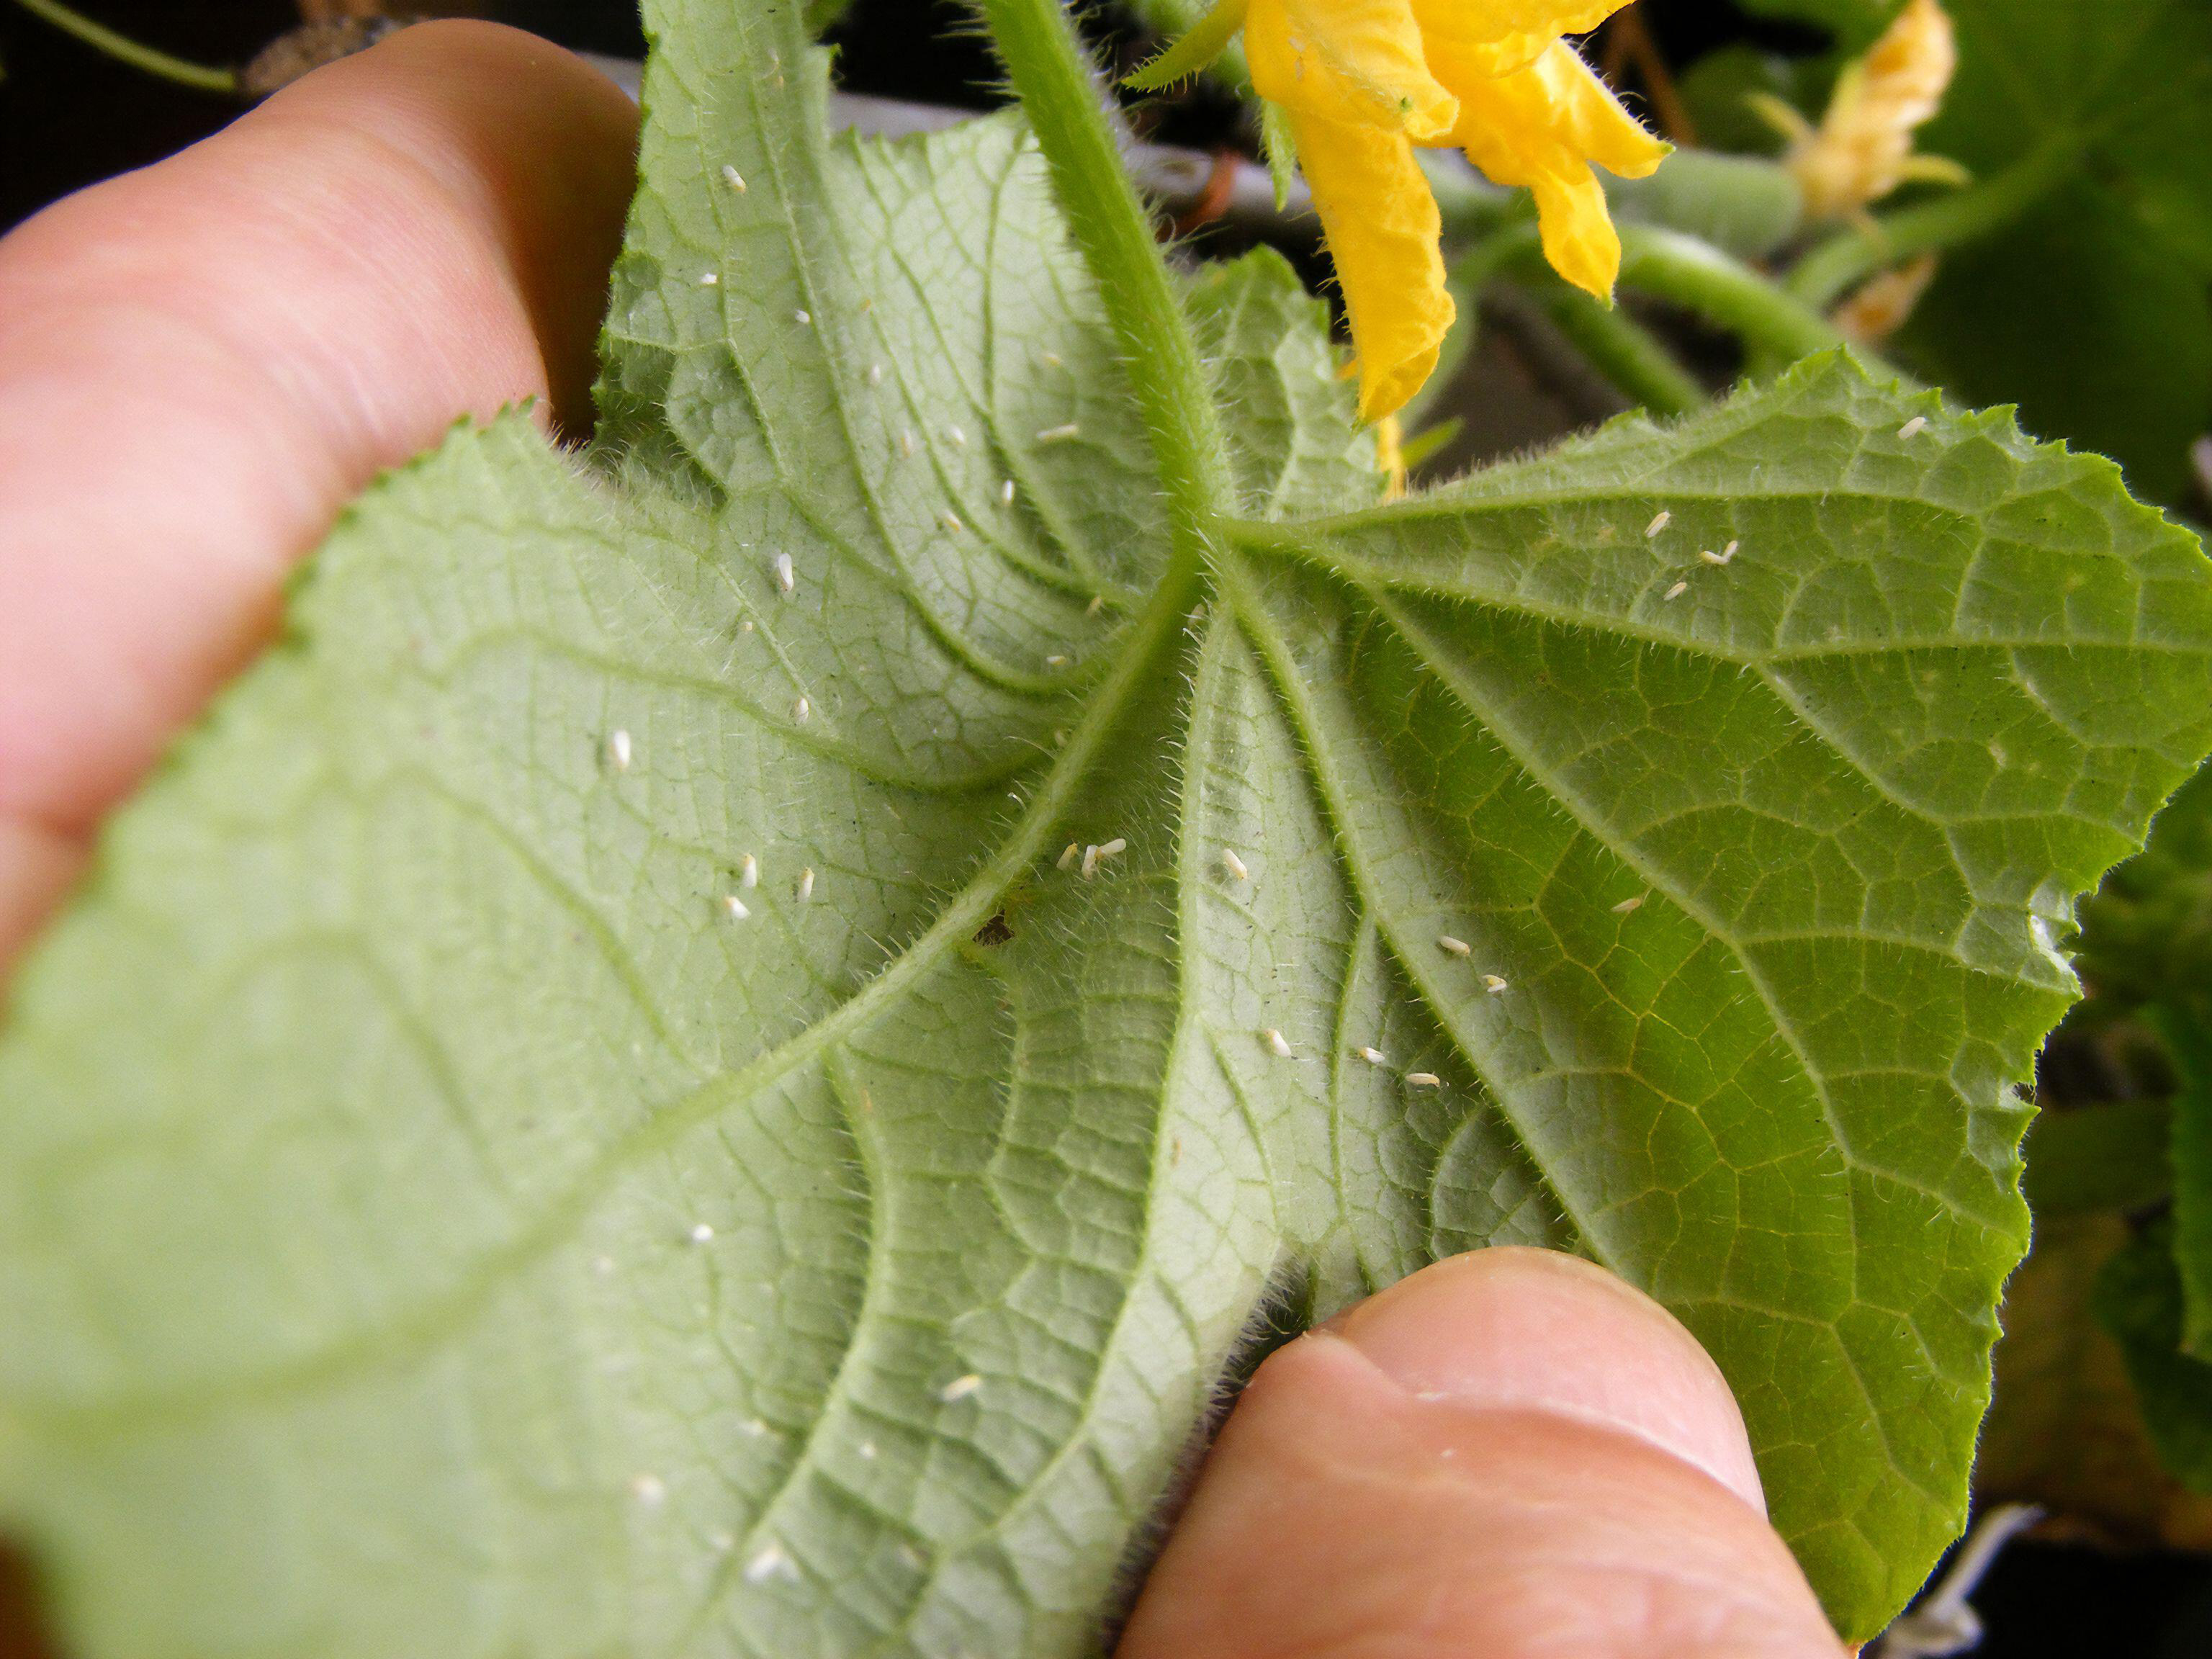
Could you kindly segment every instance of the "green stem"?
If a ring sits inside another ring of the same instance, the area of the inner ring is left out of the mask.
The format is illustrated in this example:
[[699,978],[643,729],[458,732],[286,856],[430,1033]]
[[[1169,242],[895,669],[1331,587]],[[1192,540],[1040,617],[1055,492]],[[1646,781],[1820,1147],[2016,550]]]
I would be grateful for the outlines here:
[[1844,344],[1843,337],[1819,312],[1792,298],[1760,273],[1699,239],[1656,226],[1623,225],[1623,283],[1658,297],[1674,301],[1741,337],[1753,352],[1790,362]]
[[2079,159],[2078,143],[2069,136],[2046,139],[2013,166],[1978,183],[1883,216],[1870,228],[1845,231],[1811,251],[1789,276],[1784,288],[1801,305],[1822,312],[1875,271],[1925,252],[1938,252],[1987,236],[2015,221],[2072,172]]
[[238,91],[238,76],[234,70],[196,64],[140,44],[82,15],[56,0],[15,0],[25,9],[113,58],[148,74],[198,90],[231,94]]
[[[1683,307],[1741,337],[1753,358],[1787,363],[1842,344],[1843,337],[1825,319],[1782,291],[1759,273],[1699,239],[1656,226],[1625,224],[1619,228],[1623,247],[1622,283]],[[1507,272],[1536,272],[1544,269],[1539,229],[1525,222],[1503,230],[1474,249],[1461,267],[1461,276],[1474,287]]]
[[1583,291],[1557,283],[1537,291],[1536,298],[1552,320],[1603,375],[1630,398],[1658,415],[1683,415],[1705,406],[1711,400],[1705,390],[1647,329],[1620,309],[1607,307]]
[[1146,211],[1124,172],[1092,65],[1060,0],[981,0],[981,9],[1046,159],[1073,234],[1097,284],[1144,415],[1176,532],[1176,562],[1195,568],[1218,516],[1231,509],[1234,497],[1209,377]]

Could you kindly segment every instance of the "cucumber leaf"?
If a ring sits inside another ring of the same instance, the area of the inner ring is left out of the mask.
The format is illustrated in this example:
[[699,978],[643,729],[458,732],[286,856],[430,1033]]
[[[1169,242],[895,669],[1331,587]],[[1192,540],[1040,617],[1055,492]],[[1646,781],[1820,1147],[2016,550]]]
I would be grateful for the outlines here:
[[1641,423],[1387,507],[1316,305],[1266,256],[1190,282],[1235,494],[1190,581],[1169,581],[1158,445],[1018,117],[888,146],[823,137],[824,63],[776,0],[657,0],[639,191],[607,328],[600,435],[580,455],[551,449],[520,416],[470,428],[366,495],[299,581],[286,633],[106,832],[97,878],[18,978],[0,1046],[0,1521],[38,1550],[77,1651],[98,1656],[1065,1655],[1097,1650],[1176,1468],[1255,1332],[1332,1310],[1443,1253],[1506,1240],[1579,1249],[1653,1291],[1705,1339],[1742,1399],[1778,1520],[1847,1633],[1881,1626],[1960,1527],[2001,1285],[2026,1246],[2017,1085],[2076,988],[2051,937],[2212,741],[2212,587],[2195,540],[2126,499],[2115,472],[1824,358],[1680,427]]

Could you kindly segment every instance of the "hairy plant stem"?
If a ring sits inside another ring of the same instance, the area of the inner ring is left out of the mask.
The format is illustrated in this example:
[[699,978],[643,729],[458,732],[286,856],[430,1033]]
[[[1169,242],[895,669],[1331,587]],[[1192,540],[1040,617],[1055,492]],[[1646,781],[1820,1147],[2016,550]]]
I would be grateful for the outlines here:
[[[1759,272],[1700,239],[1652,225],[1621,224],[1622,284],[1685,307],[1741,337],[1753,364],[1774,369],[1844,343],[1843,337],[1822,317],[1788,295]],[[1589,300],[1587,309],[1572,308],[1557,297],[1565,286],[1548,274],[1537,225],[1522,221],[1478,244],[1464,258],[1455,276],[1471,292],[1504,275],[1538,278],[1540,298],[1565,331],[1625,392],[1660,412],[1677,412],[1706,401],[1701,392],[1688,404],[1682,403],[1694,384],[1652,337],[1633,322]]]
[[2079,143],[2069,135],[2047,138],[2013,166],[1978,183],[1883,216],[1869,228],[1841,232],[1808,253],[1786,278],[1785,291],[1802,306],[1823,311],[1863,280],[1884,267],[1929,252],[1938,252],[1987,236],[2016,220],[2072,173],[2080,158]]
[[56,0],[15,0],[21,7],[111,58],[159,78],[203,91],[234,94],[239,89],[239,77],[234,70],[194,63],[143,45],[82,15]]
[[1175,544],[1164,588],[1196,575],[1216,520],[1233,508],[1234,496],[1209,376],[1146,211],[1125,172],[1103,100],[1105,94],[1060,0],[981,0],[981,8],[1044,155],[1074,238],[1095,279],[1143,411],[1172,518]]
[[1532,296],[1558,328],[1607,380],[1625,395],[1656,415],[1685,415],[1711,402],[1705,387],[1679,363],[1659,339],[1625,311],[1606,306],[1587,294],[1561,283],[1538,289]]

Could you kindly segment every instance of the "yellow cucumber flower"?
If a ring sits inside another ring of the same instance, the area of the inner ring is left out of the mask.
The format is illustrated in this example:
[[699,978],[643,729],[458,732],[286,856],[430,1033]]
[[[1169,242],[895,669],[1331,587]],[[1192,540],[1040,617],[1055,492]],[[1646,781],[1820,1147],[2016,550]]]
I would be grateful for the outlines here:
[[1285,117],[1335,264],[1359,363],[1361,417],[1376,422],[1400,409],[1428,379],[1455,311],[1445,287],[1437,209],[1414,147],[1460,147],[1492,181],[1533,191],[1547,257],[1565,279],[1607,300],[1620,270],[1620,248],[1593,164],[1629,178],[1649,175],[1670,149],[1636,123],[1561,36],[1593,28],[1626,0],[1221,0],[1187,36],[1131,80],[1138,87],[1161,87],[1204,67],[1242,29],[1255,90]]
[[1823,220],[1850,217],[1909,181],[1955,184],[1967,182],[1964,168],[1945,158],[1915,154],[1915,131],[1937,113],[1956,69],[1957,55],[1953,23],[1939,0],[1912,0],[1865,56],[1844,67],[1820,126],[1815,128],[1787,103],[1769,94],[1754,94],[1753,106],[1791,142],[1786,161],[1803,191],[1808,216]]

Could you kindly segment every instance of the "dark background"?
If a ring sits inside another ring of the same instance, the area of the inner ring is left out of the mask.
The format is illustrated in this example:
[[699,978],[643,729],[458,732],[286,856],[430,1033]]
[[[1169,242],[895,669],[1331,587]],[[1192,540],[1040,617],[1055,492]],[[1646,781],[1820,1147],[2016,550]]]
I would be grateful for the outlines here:
[[[167,85],[115,64],[0,0],[0,229],[80,186],[158,159],[218,128],[238,112],[235,100]],[[2013,1547],[1976,1598],[1990,1628],[1984,1659],[2204,1659],[2212,1655],[2212,1567],[2193,1557],[2110,1555],[2031,1542]],[[860,0],[836,33],[843,83],[855,89],[925,101],[985,106],[996,100],[994,69],[981,41],[959,27],[967,14],[949,0]],[[82,0],[82,9],[123,33],[185,58],[216,64],[241,64],[300,18],[293,0]],[[1818,46],[1818,35],[1750,21],[1723,0],[1643,0],[1642,11],[1668,61],[1680,67],[1715,46],[1748,40],[1784,51]],[[482,0],[471,9],[533,30],[574,47],[635,58],[643,50],[630,0]],[[1227,99],[1201,94],[1152,116],[1158,138],[1205,148],[1228,141],[1237,128],[1237,109]],[[0,1553],[0,1659],[28,1659],[50,1653],[25,1620],[29,1583],[20,1564]],[[1146,42],[1106,12],[1097,20],[1102,46],[1124,58],[1144,49]]]

